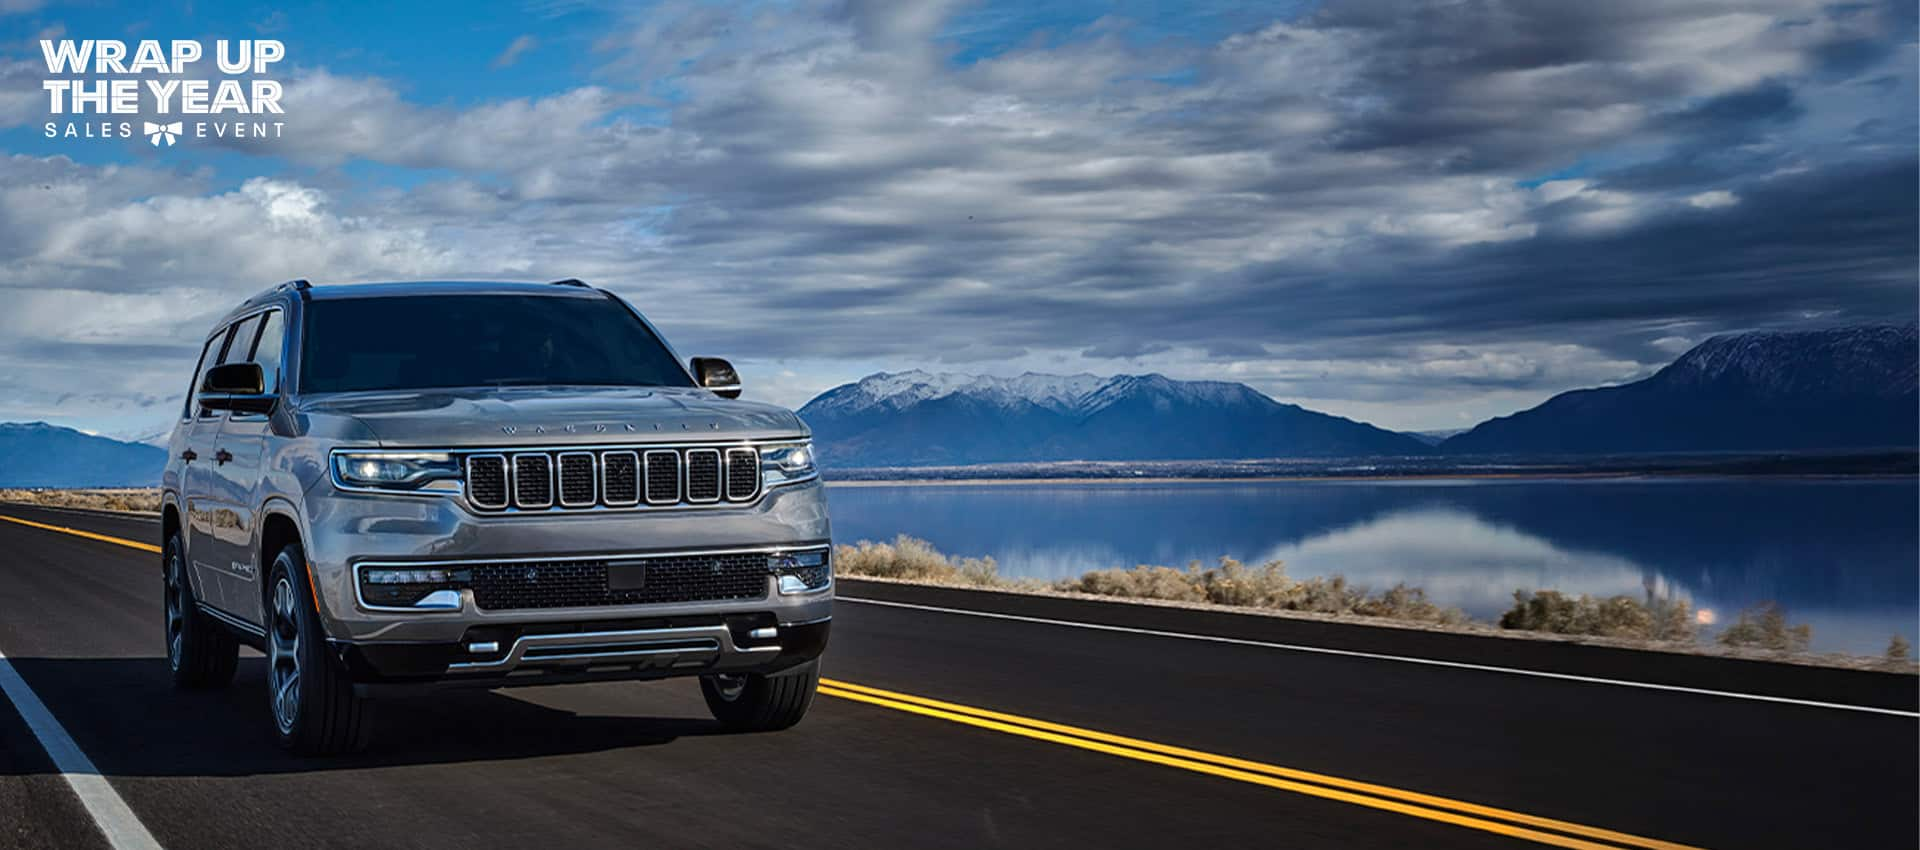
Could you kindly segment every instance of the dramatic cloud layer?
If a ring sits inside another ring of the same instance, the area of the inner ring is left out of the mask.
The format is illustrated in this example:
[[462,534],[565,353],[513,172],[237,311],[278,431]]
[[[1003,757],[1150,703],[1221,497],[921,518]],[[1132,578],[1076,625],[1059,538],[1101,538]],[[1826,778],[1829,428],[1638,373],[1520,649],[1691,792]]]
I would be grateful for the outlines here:
[[[532,96],[421,103],[400,77],[302,63],[287,84],[287,138],[235,141],[197,171],[147,150],[121,150],[119,166],[20,153],[0,163],[0,280],[15,308],[0,318],[0,416],[162,427],[197,332],[233,299],[287,276],[333,281],[450,276],[587,278],[633,297],[687,350],[737,355],[759,392],[789,403],[875,368],[1136,371],[1239,378],[1279,397],[1397,427],[1458,427],[1573,386],[1638,377],[1714,331],[1911,317],[1916,307],[1915,24],[1911,5],[1796,2],[1427,3],[1334,1],[1305,12],[1195,14],[1191,28],[1115,15],[1065,27],[1024,22],[1021,9],[864,1],[731,10],[672,2],[621,21],[575,51],[588,62],[573,84]],[[36,66],[0,63],[0,115],[19,125],[44,121]],[[518,72],[556,40],[543,32],[493,41],[492,74]],[[281,35],[298,51],[299,21]]]

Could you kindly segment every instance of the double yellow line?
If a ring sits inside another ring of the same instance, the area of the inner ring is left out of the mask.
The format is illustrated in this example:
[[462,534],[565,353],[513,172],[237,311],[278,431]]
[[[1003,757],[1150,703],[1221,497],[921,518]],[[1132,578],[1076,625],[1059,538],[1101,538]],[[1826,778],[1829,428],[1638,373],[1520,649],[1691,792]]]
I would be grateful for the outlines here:
[[1690,846],[1426,794],[1169,745],[860,685],[835,679],[821,679],[820,694],[1041,741],[1380,810],[1554,846],[1587,850],[1619,850],[1624,847],[1654,850],[1701,850]]
[[[866,686],[835,679],[821,679],[820,694],[1016,736],[1360,806],[1554,846],[1584,850],[1618,850],[1629,847],[1650,850],[1697,850],[1701,848],[1431,795],[1196,750]],[[1,515],[0,520],[157,553],[159,546],[96,533]]]

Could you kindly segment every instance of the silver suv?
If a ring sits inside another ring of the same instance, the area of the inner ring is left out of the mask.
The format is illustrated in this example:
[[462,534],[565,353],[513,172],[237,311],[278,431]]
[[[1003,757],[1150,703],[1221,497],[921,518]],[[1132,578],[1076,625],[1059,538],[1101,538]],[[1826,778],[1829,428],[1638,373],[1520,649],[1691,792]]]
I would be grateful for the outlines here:
[[250,298],[220,321],[204,344],[163,475],[163,564],[168,659],[178,686],[216,688],[232,681],[240,643],[266,653],[269,705],[282,746],[309,755],[359,749],[370,736],[371,700],[387,693],[457,686],[487,687],[697,675],[713,716],[733,730],[791,727],[810,707],[829,630],[832,581],[829,520],[805,425],[789,409],[739,400],[738,377],[724,359],[681,360],[640,313],[610,293],[571,280],[548,284],[442,282],[315,287],[296,280]]

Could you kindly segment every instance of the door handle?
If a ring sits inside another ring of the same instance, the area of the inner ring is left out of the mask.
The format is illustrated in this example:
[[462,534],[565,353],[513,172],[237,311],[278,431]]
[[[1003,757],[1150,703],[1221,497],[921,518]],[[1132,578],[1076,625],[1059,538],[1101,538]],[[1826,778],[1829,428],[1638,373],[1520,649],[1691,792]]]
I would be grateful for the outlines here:
[[223,448],[217,450],[214,456],[217,464],[223,464],[233,459],[232,454]]
[[190,462],[194,461],[198,456],[196,452],[190,449],[183,451],[180,455],[180,457],[183,461]]

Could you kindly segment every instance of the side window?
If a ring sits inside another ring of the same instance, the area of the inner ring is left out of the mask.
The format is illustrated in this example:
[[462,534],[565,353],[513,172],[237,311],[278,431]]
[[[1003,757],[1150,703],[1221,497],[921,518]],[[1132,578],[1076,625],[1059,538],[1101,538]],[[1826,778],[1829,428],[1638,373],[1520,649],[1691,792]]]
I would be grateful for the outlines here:
[[[215,338],[217,345],[217,355],[212,365],[228,363],[235,347],[245,349],[246,343],[236,343],[236,336],[244,329],[250,329],[254,323],[251,319],[229,327],[223,335]],[[220,412],[199,407],[198,416],[202,418],[213,418],[218,416]],[[196,397],[198,389],[198,382],[204,378],[196,378]]]
[[252,343],[259,328],[259,316],[254,316],[236,323],[229,335],[218,362],[222,364],[245,361],[251,351]]
[[264,389],[269,395],[278,391],[284,332],[284,325],[281,311],[275,310],[264,314],[262,326],[252,350],[251,360],[260,365],[263,373]]
[[181,413],[182,418],[189,418],[193,415],[194,405],[198,395],[200,381],[212,357],[217,354],[219,345],[224,343],[225,335],[217,335],[212,337],[204,344],[202,353],[195,368]]

